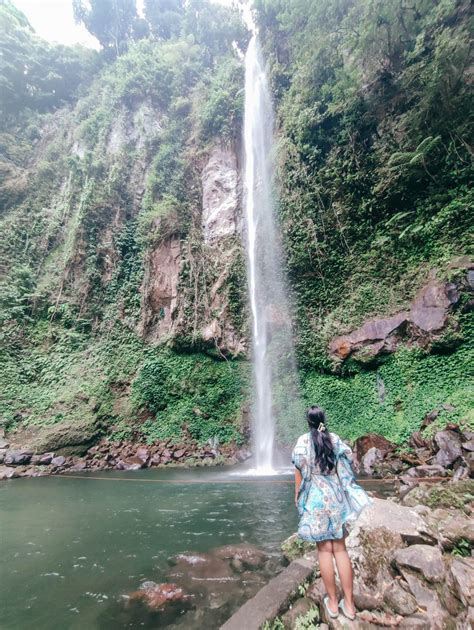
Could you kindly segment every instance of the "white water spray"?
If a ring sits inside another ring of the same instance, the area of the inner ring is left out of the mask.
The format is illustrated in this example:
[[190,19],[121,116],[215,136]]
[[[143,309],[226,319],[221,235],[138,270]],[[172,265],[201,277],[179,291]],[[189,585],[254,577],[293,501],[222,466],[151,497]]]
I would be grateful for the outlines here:
[[254,392],[252,413],[255,472],[262,474],[274,472],[273,465],[275,434],[275,422],[278,416],[283,423],[287,414],[295,411],[294,403],[297,399],[297,381],[290,321],[281,265],[282,256],[275,223],[275,204],[273,184],[274,164],[273,110],[268,83],[257,40],[255,34],[249,43],[245,63],[245,98],[244,139],[245,159],[244,192],[248,261],[248,279],[252,319],[253,364]]

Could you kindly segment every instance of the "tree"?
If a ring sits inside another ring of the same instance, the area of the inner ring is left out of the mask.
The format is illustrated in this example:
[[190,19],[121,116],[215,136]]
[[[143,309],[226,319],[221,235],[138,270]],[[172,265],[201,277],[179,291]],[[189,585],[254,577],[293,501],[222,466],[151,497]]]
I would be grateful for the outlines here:
[[145,0],[145,16],[150,25],[152,33],[156,38],[167,40],[180,35],[182,27],[182,22],[185,10],[183,0]]
[[92,35],[96,37],[104,49],[113,50],[117,57],[126,45],[133,37],[134,27],[138,19],[135,0],[73,0],[74,16],[77,23],[82,23]]

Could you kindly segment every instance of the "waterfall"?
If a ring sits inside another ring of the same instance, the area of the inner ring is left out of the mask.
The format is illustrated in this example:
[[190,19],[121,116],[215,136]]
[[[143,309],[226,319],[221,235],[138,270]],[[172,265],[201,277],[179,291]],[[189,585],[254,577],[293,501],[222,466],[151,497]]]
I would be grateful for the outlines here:
[[249,44],[245,60],[245,94],[244,139],[245,162],[244,179],[244,202],[248,258],[247,271],[252,320],[253,384],[252,423],[253,448],[256,472],[263,473],[273,471],[276,421],[286,422],[288,414],[295,413],[295,401],[299,398],[290,319],[281,262],[282,257],[275,219],[274,166],[274,133],[273,108],[267,79],[257,39],[254,34]]

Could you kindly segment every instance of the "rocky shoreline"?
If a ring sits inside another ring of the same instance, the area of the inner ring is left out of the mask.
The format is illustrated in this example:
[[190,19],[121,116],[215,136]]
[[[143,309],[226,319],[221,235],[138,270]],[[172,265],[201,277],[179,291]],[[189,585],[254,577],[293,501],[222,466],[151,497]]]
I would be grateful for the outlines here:
[[34,477],[87,471],[94,472],[110,470],[119,470],[132,471],[147,468],[158,468],[166,466],[209,466],[226,464],[230,465],[246,460],[250,455],[249,449],[228,445],[212,447],[208,445],[201,446],[187,440],[174,445],[171,439],[153,443],[152,445],[125,441],[112,441],[105,438],[95,445],[89,448],[84,455],[80,456],[49,452],[36,455],[32,450],[11,448],[8,440],[3,435],[0,439],[0,480],[22,477]]
[[[313,627],[341,629],[346,628],[355,629],[392,627],[428,630],[468,629],[474,622],[474,571],[472,515],[474,507],[474,481],[456,483],[460,496],[466,496],[464,510],[437,508],[433,509],[421,503],[413,507],[402,506],[391,500],[374,499],[374,505],[365,511],[350,532],[346,544],[354,566],[354,598],[358,613],[355,621],[351,622],[342,616],[337,619],[328,618],[322,605],[325,589],[316,564],[316,577],[303,590],[276,622],[270,623],[267,628],[294,628],[298,618],[302,620],[312,611]],[[309,546],[303,549],[294,536],[284,542],[283,549],[287,556],[295,558],[310,550]]]

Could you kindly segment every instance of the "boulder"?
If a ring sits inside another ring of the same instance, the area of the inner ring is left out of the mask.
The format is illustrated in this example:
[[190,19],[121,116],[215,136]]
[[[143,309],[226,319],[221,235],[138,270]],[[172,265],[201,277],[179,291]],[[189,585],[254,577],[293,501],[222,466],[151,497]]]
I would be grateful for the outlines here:
[[5,465],[9,466],[14,465],[21,465],[28,464],[32,458],[33,452],[26,450],[8,450],[4,457],[4,461]]
[[147,463],[150,456],[150,454],[148,448],[141,446],[136,450],[135,457],[136,457],[146,464]]
[[428,526],[422,517],[413,510],[388,500],[374,498],[371,506],[366,508],[352,527],[350,535],[347,540],[348,544],[352,544],[356,543],[361,532],[368,532],[378,530],[382,528],[390,533],[391,536],[399,536],[406,544],[436,544],[436,539],[434,533]]
[[462,449],[470,452],[474,451],[474,439],[470,439],[462,443]]
[[467,557],[465,558],[454,558],[451,565],[451,573],[453,577],[457,592],[459,598],[465,606],[474,606],[474,557]]
[[15,468],[2,465],[0,467],[0,480],[10,479],[19,476],[18,470]]
[[45,453],[37,455],[33,455],[31,459],[31,463],[37,465],[49,465],[51,462],[54,456],[54,452],[48,452],[50,453]]
[[294,630],[298,617],[307,615],[311,609],[316,611],[315,620],[316,623],[319,618],[319,614],[316,609],[315,604],[309,597],[304,597],[299,599],[291,606],[287,612],[282,615],[281,619],[286,630]]
[[365,454],[362,458],[361,463],[361,471],[368,476],[372,476],[375,472],[374,468],[377,463],[382,461],[384,456],[382,452],[378,448],[372,447]]
[[441,604],[438,594],[433,590],[429,589],[425,583],[408,569],[402,569],[402,574],[408,584],[410,590],[416,600],[418,605],[426,610],[426,614],[429,620],[431,625],[429,626],[431,630],[444,630],[449,622],[450,616]]
[[59,468],[64,466],[66,462],[66,458],[63,456],[57,456],[52,458],[51,463],[52,466]]
[[399,581],[395,581],[384,591],[384,603],[394,612],[404,616],[414,614],[417,610],[418,606],[415,598],[400,585]]
[[76,472],[78,472],[86,469],[87,467],[87,462],[83,459],[79,459],[71,466],[70,470]]
[[430,582],[442,582],[445,575],[445,567],[441,552],[438,547],[419,544],[415,544],[405,548],[397,550],[394,555],[395,562],[400,570],[405,567],[413,569],[422,574],[425,579]]
[[140,458],[136,456],[131,456],[133,457],[128,457],[121,459],[117,462],[116,467],[119,470],[138,470],[146,466],[145,462]]
[[439,464],[425,464],[413,467],[406,471],[405,475],[412,477],[418,478],[431,477],[445,477],[448,475],[448,471],[444,467]]
[[420,290],[411,305],[409,316],[410,322],[418,329],[424,332],[433,333],[442,329],[446,323],[450,308],[454,304],[459,300],[459,295],[454,284],[450,283],[444,283],[437,280],[432,280]]
[[8,441],[1,437],[0,438],[0,449],[8,449],[9,447],[9,443]]
[[173,565],[167,576],[180,581],[184,578],[194,581],[204,581],[209,580],[213,581],[226,580],[233,577],[233,573],[228,562],[209,553],[187,553],[185,554],[179,554],[168,561]]
[[365,585],[357,576],[354,582],[353,593],[356,609],[361,610],[380,610],[383,606],[383,595],[380,589],[376,586],[371,588]]
[[406,324],[408,316],[408,312],[404,311],[390,317],[377,319],[366,322],[359,328],[346,335],[336,337],[330,342],[329,347],[330,353],[334,356],[340,359],[345,359],[352,354],[364,350],[364,353],[370,356],[374,356],[384,351],[393,351],[396,345],[396,335]]
[[461,439],[459,434],[453,431],[447,430],[443,431],[440,431],[435,434],[435,442],[439,448],[435,458],[438,464],[445,467],[450,467],[462,455],[461,444]]
[[[460,514],[451,514],[443,518],[439,516],[438,521],[438,530],[440,537],[440,541],[444,549],[451,550],[463,541],[466,541],[474,547],[474,529],[472,519],[465,517]],[[439,513],[443,510],[435,510],[432,517],[437,518]]]
[[356,459],[360,462],[365,454],[371,449],[376,448],[384,457],[387,453],[396,449],[396,445],[380,435],[374,433],[370,433],[361,437],[357,438],[354,444],[354,451]]

